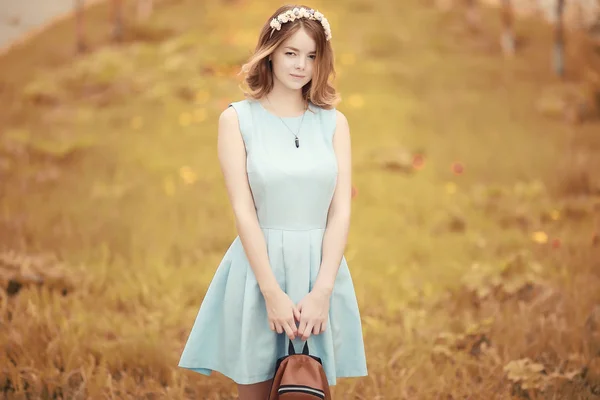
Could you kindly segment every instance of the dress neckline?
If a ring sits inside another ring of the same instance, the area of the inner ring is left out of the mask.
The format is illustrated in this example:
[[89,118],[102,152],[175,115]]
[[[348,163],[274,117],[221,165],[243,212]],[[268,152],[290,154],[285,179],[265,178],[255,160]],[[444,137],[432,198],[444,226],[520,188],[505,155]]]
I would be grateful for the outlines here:
[[296,116],[279,116],[270,111],[264,107],[260,101],[256,100],[255,101],[262,110],[268,114],[276,118],[280,118],[284,120],[298,120],[302,118],[303,116],[309,112],[311,105],[310,101],[309,104],[307,108],[303,114]]

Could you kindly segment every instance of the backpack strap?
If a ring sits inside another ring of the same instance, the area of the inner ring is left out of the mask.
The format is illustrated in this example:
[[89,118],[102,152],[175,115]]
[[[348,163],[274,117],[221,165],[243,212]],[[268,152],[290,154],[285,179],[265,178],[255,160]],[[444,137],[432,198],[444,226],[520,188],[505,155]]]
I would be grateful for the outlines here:
[[307,340],[304,345],[302,354],[307,355],[309,355],[308,340]]
[[[296,354],[295,349],[291,340],[289,340],[288,349],[288,354],[290,355],[294,355]],[[304,345],[302,353],[304,355],[309,355],[309,353],[308,340],[307,340]]]

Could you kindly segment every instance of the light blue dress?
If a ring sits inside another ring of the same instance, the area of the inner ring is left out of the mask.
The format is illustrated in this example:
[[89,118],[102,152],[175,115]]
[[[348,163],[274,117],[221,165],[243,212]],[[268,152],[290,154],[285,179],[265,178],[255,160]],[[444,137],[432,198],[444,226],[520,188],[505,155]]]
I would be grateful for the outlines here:
[[[337,182],[337,163],[332,143],[336,122],[336,109],[326,110],[311,104],[305,115],[299,134],[299,148],[295,144],[295,138],[278,117],[267,110],[257,101],[243,100],[229,104],[236,110],[247,154],[247,172],[259,223],[265,239],[271,268],[280,286],[296,304],[312,289],[319,271],[322,255],[322,246],[328,212]],[[216,370],[239,384],[253,384],[273,378],[277,359],[287,354],[288,336],[270,330],[265,302],[238,235],[225,253],[208,288],[180,358],[179,366],[207,375]],[[307,339],[311,354],[321,358],[330,385],[336,385],[336,378],[368,375],[359,310],[349,269],[344,256],[341,262],[330,300],[330,311],[326,331]],[[300,116],[283,119],[292,131],[297,132],[301,120]],[[299,337],[292,342],[298,352],[302,350],[303,341]]]

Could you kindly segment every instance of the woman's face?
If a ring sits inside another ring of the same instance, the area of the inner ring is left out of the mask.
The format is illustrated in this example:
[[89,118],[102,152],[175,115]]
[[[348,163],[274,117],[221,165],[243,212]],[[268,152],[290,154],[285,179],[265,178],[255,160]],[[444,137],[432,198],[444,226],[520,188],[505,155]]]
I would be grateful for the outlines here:
[[316,45],[313,39],[301,28],[279,46],[273,53],[271,57],[272,61],[273,72],[276,80],[285,86],[290,89],[300,89],[305,85],[311,81],[312,77],[316,54]]

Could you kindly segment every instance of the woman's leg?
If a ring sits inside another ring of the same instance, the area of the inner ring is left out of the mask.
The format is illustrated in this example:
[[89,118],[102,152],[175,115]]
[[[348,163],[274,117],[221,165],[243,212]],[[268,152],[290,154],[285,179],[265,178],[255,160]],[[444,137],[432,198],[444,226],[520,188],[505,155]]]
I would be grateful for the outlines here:
[[269,395],[273,379],[255,384],[246,385],[242,385],[238,384],[238,390],[239,400],[267,400]]

